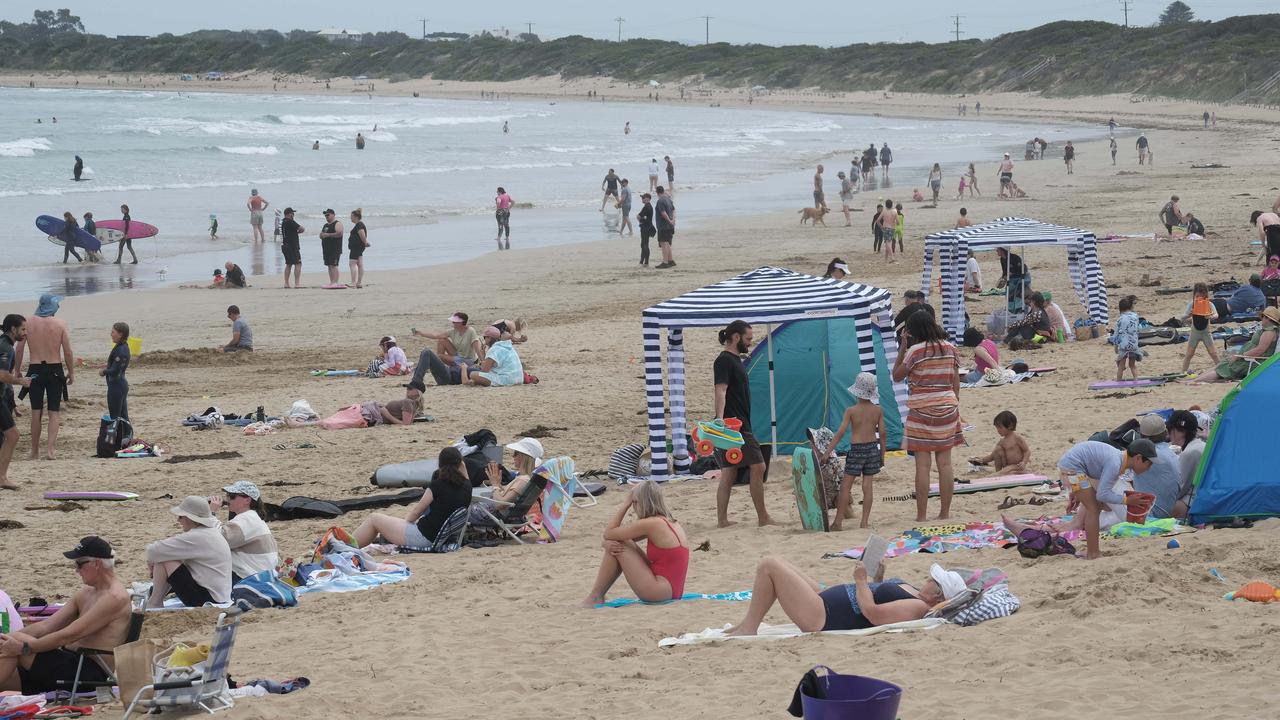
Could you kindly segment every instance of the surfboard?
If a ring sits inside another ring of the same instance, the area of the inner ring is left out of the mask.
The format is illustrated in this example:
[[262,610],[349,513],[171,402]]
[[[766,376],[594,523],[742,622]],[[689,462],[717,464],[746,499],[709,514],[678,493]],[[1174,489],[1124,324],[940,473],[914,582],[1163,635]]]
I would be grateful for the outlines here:
[[[65,230],[66,224],[62,219],[48,215],[39,215],[35,221],[36,227],[42,232],[49,236],[51,241],[58,245],[64,245],[64,240],[58,236]],[[83,228],[78,228],[75,235],[75,246],[90,252],[99,252],[101,248],[101,243],[95,236],[83,230]]]
[[105,228],[95,228],[95,235],[98,239],[100,243],[104,245],[118,242],[124,238],[123,233],[119,231]]
[[1141,380],[1107,381],[1091,383],[1089,386],[1089,390],[1101,390],[1154,387],[1165,384],[1168,381],[1164,379],[1139,379]]
[[808,448],[796,448],[792,455],[792,481],[798,511],[804,529],[812,531],[828,531],[828,522],[825,506],[823,502],[812,450]]
[[[962,494],[1027,486],[1038,485],[1047,481],[1047,477],[1042,475],[1028,474],[987,478],[976,478],[968,483],[956,483],[954,493]],[[940,493],[939,486],[931,483],[930,490],[930,497],[937,497]]]
[[[127,236],[127,239],[138,239],[151,237],[157,235],[159,231],[156,226],[141,221],[131,220]],[[105,229],[114,230],[123,234],[124,230],[124,223],[123,219],[113,220],[109,219],[96,222],[96,227],[100,229]]]
[[354,369],[348,370],[340,370],[332,369],[330,370],[315,370],[311,371],[311,376],[324,377],[346,377],[363,375],[364,371]]
[[112,501],[134,500],[139,498],[138,493],[107,491],[64,491],[60,492],[50,491],[43,494],[44,499],[51,500],[78,500],[89,501],[93,500]]
[[[415,461],[384,465],[378,468],[370,478],[371,484],[382,487],[424,487],[428,485],[433,474],[438,468],[438,460],[434,458]],[[491,462],[502,462],[502,447],[498,445],[490,445],[482,450]]]

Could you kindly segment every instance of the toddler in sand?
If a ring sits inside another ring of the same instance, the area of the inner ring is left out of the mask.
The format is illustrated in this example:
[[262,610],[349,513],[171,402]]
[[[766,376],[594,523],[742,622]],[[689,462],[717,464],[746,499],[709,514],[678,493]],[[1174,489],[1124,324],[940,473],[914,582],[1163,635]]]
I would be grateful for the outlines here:
[[995,476],[1022,474],[1027,472],[1027,465],[1030,455],[1030,448],[1025,439],[1016,432],[1017,420],[1015,414],[1007,410],[999,413],[994,418],[993,425],[1001,438],[991,452],[987,456],[970,458],[970,462],[979,465],[991,465],[997,472]]
[[831,526],[831,530],[842,530],[842,522],[850,504],[851,487],[857,478],[861,477],[863,496],[860,528],[868,528],[872,501],[872,477],[881,471],[884,461],[884,449],[882,441],[884,434],[882,409],[873,402],[878,396],[878,387],[875,375],[865,372],[859,374],[849,390],[857,402],[845,411],[841,424],[827,453],[827,458],[833,454],[847,428],[850,432],[850,448],[846,457],[845,469],[836,506],[836,516]]
[[1121,314],[1117,322],[1115,331],[1112,336],[1112,342],[1115,346],[1117,371],[1116,380],[1122,381],[1126,364],[1133,380],[1137,381],[1136,370],[1136,362],[1143,359],[1143,353],[1139,347],[1139,317],[1133,310],[1136,300],[1136,296],[1130,295],[1120,300],[1119,307]]

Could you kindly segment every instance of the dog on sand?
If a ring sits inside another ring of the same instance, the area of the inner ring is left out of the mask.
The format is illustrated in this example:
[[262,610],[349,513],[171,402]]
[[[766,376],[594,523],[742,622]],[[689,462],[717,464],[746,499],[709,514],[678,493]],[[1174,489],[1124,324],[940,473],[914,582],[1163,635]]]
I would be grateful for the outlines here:
[[797,212],[801,215],[800,224],[803,225],[812,220],[814,226],[821,224],[826,227],[823,216],[829,212],[829,208],[815,208],[805,207]]

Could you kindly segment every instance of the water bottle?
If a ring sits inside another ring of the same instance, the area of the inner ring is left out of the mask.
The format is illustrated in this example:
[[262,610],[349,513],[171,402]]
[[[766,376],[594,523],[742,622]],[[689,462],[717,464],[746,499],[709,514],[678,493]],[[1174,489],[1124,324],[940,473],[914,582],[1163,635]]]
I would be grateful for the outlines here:
[[0,634],[8,634],[10,630],[10,625],[9,612],[6,610],[0,610]]

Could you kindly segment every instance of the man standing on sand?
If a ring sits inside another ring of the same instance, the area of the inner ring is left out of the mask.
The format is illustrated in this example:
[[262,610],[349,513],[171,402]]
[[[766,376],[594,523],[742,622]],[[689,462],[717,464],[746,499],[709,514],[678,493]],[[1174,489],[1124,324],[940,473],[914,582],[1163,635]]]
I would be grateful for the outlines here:
[[1011,197],[1012,195],[1011,185],[1012,181],[1014,164],[1009,153],[1006,152],[998,169],[998,176],[1000,184],[1000,189],[998,197],[1002,198]]
[[655,192],[659,178],[660,168],[656,158],[652,158],[648,168],[648,172],[650,183],[650,193]]
[[265,242],[265,235],[262,228],[264,211],[269,206],[269,202],[261,196],[256,188],[251,190],[251,195],[247,202],[247,206],[250,212],[250,222],[252,229],[254,243]]
[[655,268],[660,270],[677,266],[673,258],[672,246],[675,228],[675,210],[673,202],[662,186],[656,187],[657,199],[654,203],[654,211],[658,242],[663,261]]
[[30,386],[30,380],[14,372],[16,353],[15,343],[20,343],[25,337],[25,319],[22,315],[12,314],[6,316],[0,329],[0,384],[4,384],[0,392],[0,431],[3,435],[0,445],[0,489],[17,489],[17,485],[9,480],[7,474],[19,437],[14,418],[16,406],[11,385],[19,385],[25,388]]
[[892,263],[896,263],[894,240],[898,218],[898,214],[894,204],[891,200],[887,199],[878,217],[881,238],[886,260]]
[[845,227],[851,227],[851,210],[850,206],[853,190],[853,185],[850,179],[848,179],[843,171],[836,173],[841,185],[840,196],[842,204],[842,212],[846,220]]
[[27,372],[31,409],[31,451],[28,459],[38,459],[43,417],[47,398],[49,420],[49,427],[46,451],[46,459],[55,459],[55,448],[60,426],[60,408],[68,386],[74,382],[74,358],[67,326],[63,320],[55,317],[63,297],[45,293],[40,298],[35,316],[28,319],[26,325],[26,337],[16,345],[14,368],[20,368],[25,355],[28,361]]
[[616,203],[619,199],[618,194],[619,177],[615,173],[614,169],[610,168],[602,181],[601,189],[604,191],[600,212],[603,212],[604,208],[610,197],[612,197]]
[[975,109],[976,115],[980,116],[981,114],[981,103],[982,102],[979,101],[975,102]]
[[293,277],[293,285],[295,289],[300,287],[301,258],[300,245],[300,235],[306,230],[294,220],[295,210],[288,206],[283,212],[284,218],[281,223],[282,243],[282,250],[286,265],[284,272],[284,288],[291,288],[289,280],[291,270]]
[[1205,111],[1202,116],[1203,120],[1204,128],[1209,128],[1210,114],[1208,111]]
[[674,165],[669,155],[664,156],[665,164],[665,170],[668,180],[668,184],[666,188],[667,193],[670,194],[674,192]]
[[1138,159],[1139,165],[1144,165],[1145,163],[1149,146],[1149,142],[1145,135],[1146,134],[1140,134],[1135,142],[1135,146],[1138,152]]
[[718,333],[722,348],[713,365],[715,399],[714,405],[716,419],[736,418],[742,422],[740,429],[744,443],[741,447],[742,458],[737,465],[728,463],[724,451],[717,449],[714,454],[722,470],[716,495],[717,523],[722,528],[732,525],[727,516],[729,499],[740,469],[746,468],[750,474],[749,492],[757,514],[759,526],[774,524],[764,505],[764,483],[765,463],[761,449],[751,430],[751,406],[749,378],[743,366],[742,357],[749,353],[753,338],[752,326],[742,320],[735,320]]
[[1074,147],[1071,141],[1067,141],[1063,150],[1063,156],[1067,169],[1067,174],[1073,174],[1073,167],[1075,151]]
[[817,165],[815,174],[813,178],[813,196],[815,209],[826,209],[825,196],[823,188],[823,180],[822,176],[824,171],[823,165]]

